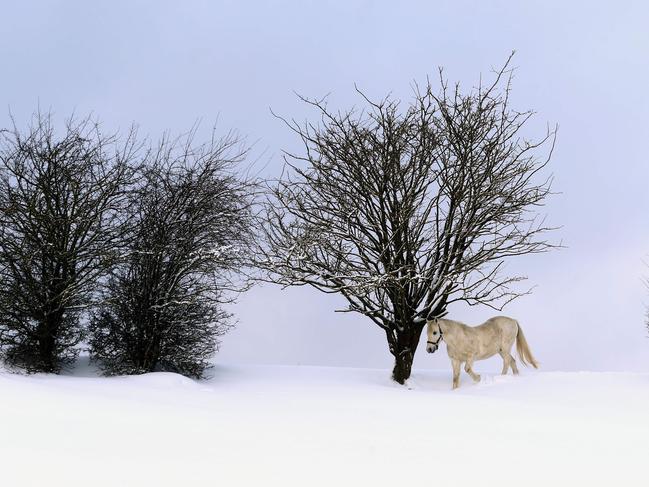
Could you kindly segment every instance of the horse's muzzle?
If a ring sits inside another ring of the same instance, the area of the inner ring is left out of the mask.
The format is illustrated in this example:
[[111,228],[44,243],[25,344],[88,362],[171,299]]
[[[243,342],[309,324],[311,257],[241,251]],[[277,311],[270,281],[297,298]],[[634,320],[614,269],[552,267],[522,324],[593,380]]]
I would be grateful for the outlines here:
[[438,346],[436,345],[428,345],[426,349],[428,353],[434,353],[438,348]]

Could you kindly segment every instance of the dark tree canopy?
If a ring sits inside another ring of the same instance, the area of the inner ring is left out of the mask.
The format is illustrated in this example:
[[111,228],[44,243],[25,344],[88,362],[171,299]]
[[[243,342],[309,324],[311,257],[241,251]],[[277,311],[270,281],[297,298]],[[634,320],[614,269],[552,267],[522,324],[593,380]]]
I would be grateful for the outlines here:
[[79,321],[80,312],[91,304],[99,281],[113,261],[120,242],[124,222],[121,213],[126,201],[126,194],[133,172],[128,163],[137,149],[133,131],[120,146],[114,136],[105,136],[98,125],[89,119],[68,121],[60,133],[56,131],[50,115],[38,113],[32,118],[32,125],[24,133],[17,129],[3,131],[0,140],[0,346],[7,362],[32,371],[55,372],[76,354],[76,346],[83,336]]
[[[310,285],[324,292],[341,294],[350,304],[344,311],[360,312],[385,331],[390,351],[395,357],[394,379],[401,383],[407,378],[426,317],[443,315],[451,302],[482,303],[497,308],[522,293],[514,285],[524,277],[504,275],[502,265],[507,257],[546,251],[553,246],[543,238],[548,228],[535,212],[550,192],[550,180],[541,174],[550,158],[555,134],[550,130],[535,142],[523,137],[521,130],[533,114],[509,108],[510,74],[506,66],[495,74],[494,82],[465,92],[457,85],[450,89],[443,78],[439,93],[429,84],[415,90],[413,101],[405,108],[391,97],[375,103],[359,92],[366,105],[363,111],[332,112],[325,102],[302,99],[320,112],[320,124],[285,122],[300,138],[305,148],[303,154],[287,154],[288,171],[274,186],[266,208],[265,243],[260,264],[267,272],[267,279],[285,285]],[[544,157],[538,153],[545,145],[549,145]]]
[[92,319],[90,327],[91,354],[107,374],[141,373],[157,370],[175,371],[193,377],[201,377],[217,347],[217,338],[229,328],[231,316],[221,307],[237,292],[246,288],[247,284],[238,274],[248,261],[253,229],[252,222],[253,185],[235,174],[236,166],[246,155],[237,137],[229,136],[204,145],[194,146],[191,135],[185,140],[163,141],[144,165],[142,184],[130,195],[129,214],[129,240],[125,254],[114,270],[108,284],[104,304]]

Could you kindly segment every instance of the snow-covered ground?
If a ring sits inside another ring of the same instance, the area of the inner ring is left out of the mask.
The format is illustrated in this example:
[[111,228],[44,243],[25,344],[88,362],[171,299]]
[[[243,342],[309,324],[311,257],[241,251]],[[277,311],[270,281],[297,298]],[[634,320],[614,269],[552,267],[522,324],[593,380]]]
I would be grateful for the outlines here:
[[465,374],[459,391],[450,391],[450,371],[415,371],[407,389],[391,382],[385,370],[307,367],[217,366],[210,380],[197,382],[167,372],[122,378],[97,378],[89,368],[70,376],[25,376],[0,373],[0,486],[34,486],[366,486],[484,486],[649,485],[646,466],[649,450],[649,374],[524,372],[518,377],[483,374],[483,382],[475,386]]

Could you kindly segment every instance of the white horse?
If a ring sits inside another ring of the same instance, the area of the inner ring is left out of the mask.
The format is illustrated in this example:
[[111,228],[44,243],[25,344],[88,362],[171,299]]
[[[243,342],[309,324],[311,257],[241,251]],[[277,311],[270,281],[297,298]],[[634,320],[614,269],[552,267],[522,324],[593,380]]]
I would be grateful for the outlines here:
[[453,368],[453,390],[459,386],[460,366],[465,361],[465,370],[475,382],[480,382],[480,376],[473,371],[472,366],[474,361],[488,358],[498,353],[503,359],[502,375],[506,375],[510,366],[514,374],[519,374],[516,362],[510,352],[515,340],[520,361],[525,365],[531,364],[534,368],[538,368],[538,364],[531,352],[523,333],[522,329],[516,320],[502,316],[497,316],[476,327],[471,327],[456,321],[438,318],[427,321],[427,352],[432,353],[437,350],[439,342],[443,339],[447,346],[447,352]]

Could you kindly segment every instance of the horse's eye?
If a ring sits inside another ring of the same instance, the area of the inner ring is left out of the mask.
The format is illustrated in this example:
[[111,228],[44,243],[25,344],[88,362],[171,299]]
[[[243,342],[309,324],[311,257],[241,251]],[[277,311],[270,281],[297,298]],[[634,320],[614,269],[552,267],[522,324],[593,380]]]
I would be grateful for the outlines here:
[[433,331],[433,335],[437,335],[437,334],[436,330],[434,333]]

